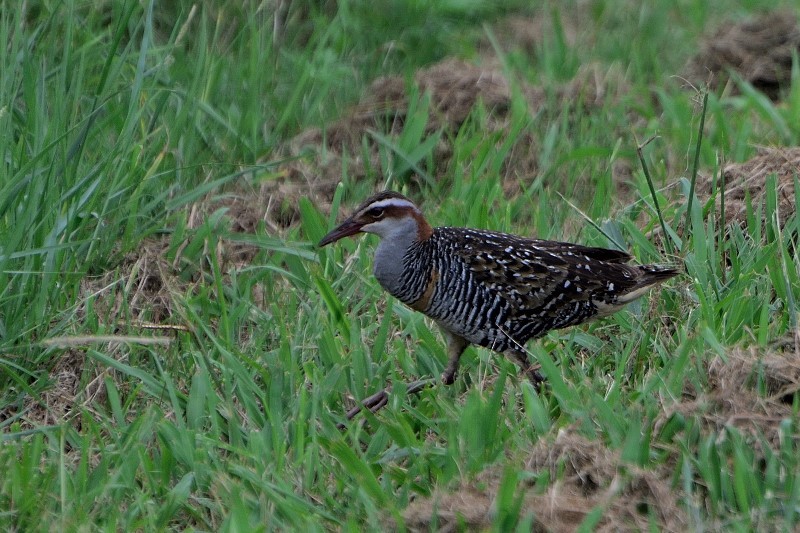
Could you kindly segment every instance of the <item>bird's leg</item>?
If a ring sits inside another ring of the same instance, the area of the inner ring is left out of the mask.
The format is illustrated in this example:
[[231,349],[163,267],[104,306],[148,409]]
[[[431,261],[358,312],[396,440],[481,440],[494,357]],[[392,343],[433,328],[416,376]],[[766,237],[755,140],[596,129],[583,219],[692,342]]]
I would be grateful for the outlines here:
[[450,332],[442,327],[442,331],[447,343],[448,363],[440,379],[444,384],[449,385],[453,383],[459,366],[459,360],[464,351],[469,344],[467,340]]
[[[389,396],[392,386],[366,398],[360,403],[351,409],[346,414],[347,421],[353,419],[363,408],[367,408],[373,413],[378,411],[388,403]],[[424,380],[418,380],[407,384],[406,389],[407,394],[417,394],[422,390],[433,383],[433,379],[426,379]],[[341,423],[336,426],[340,429],[347,427]]]
[[[447,343],[448,363],[441,377],[443,383],[449,385],[453,383],[458,369],[460,357],[469,344],[467,340],[450,332],[442,327],[442,331]],[[351,420],[364,408],[368,409],[373,413],[378,411],[388,403],[389,396],[392,386],[380,391],[366,398],[361,402],[346,413],[347,420]],[[407,394],[417,394],[426,387],[432,384],[431,378],[424,380],[420,380],[409,383],[406,388]],[[345,429],[344,424],[338,424],[338,429]]]
[[527,352],[521,349],[513,348],[505,352],[514,358],[521,369],[534,386],[537,391],[539,391],[545,379],[539,371],[541,367],[539,363],[531,364]]

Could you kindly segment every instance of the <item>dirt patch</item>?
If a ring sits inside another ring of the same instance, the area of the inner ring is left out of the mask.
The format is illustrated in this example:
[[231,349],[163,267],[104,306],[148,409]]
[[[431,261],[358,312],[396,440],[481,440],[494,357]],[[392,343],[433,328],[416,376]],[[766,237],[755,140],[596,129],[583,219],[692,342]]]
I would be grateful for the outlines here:
[[[429,97],[428,116],[419,141],[413,141],[416,149],[434,135],[440,135],[428,148],[428,153],[409,164],[404,175],[394,174],[395,183],[418,184],[424,179],[416,170],[421,169],[429,179],[438,180],[450,173],[454,139],[476,105],[482,104],[487,111],[482,125],[486,140],[500,146],[511,132],[510,113],[515,93],[519,94],[533,115],[549,102],[546,91],[521,80],[510,80],[496,58],[483,58],[480,65],[453,58],[447,59],[418,71],[410,82],[400,76],[380,77],[372,83],[359,103],[338,120],[323,128],[312,128],[296,136],[286,147],[287,154],[297,159],[281,166],[280,177],[263,186],[260,194],[282,208],[266,212],[267,227],[277,230],[297,222],[296,197],[309,196],[324,213],[329,206],[335,187],[345,175],[353,182],[385,182],[386,157],[402,162],[405,156],[386,146],[384,139],[396,142],[402,135],[420,98]],[[573,80],[552,90],[560,111],[569,105],[578,114],[616,101],[629,92],[630,86],[621,68],[593,63],[582,67]],[[507,194],[514,194],[519,188],[519,184],[530,181],[538,170],[539,141],[533,130],[527,127],[518,133],[501,169],[499,177]]]
[[[273,235],[280,234],[300,220],[299,200],[304,197],[308,199],[321,211],[330,213],[330,204],[339,180],[320,178],[309,163],[297,160],[291,163],[291,168],[285,168],[283,173],[258,185],[246,183],[238,184],[222,194],[216,193],[194,204],[190,210],[189,228],[199,227],[214,211],[225,209],[226,231],[233,233],[254,234],[265,231]],[[254,257],[261,250],[256,246],[230,239],[219,241],[215,252],[224,272],[250,265]]]
[[[484,127],[487,137],[500,144],[509,131],[509,117],[514,91],[519,91],[530,109],[537,110],[545,101],[544,91],[520,81],[512,83],[497,64],[476,65],[452,57],[418,71],[411,82],[400,76],[387,76],[376,79],[367,90],[359,103],[338,120],[322,128],[312,128],[296,136],[287,146],[288,155],[297,158],[281,167],[282,177],[265,186],[264,194],[270,196],[278,204],[287,206],[281,219],[275,221],[275,226],[284,227],[296,221],[298,213],[290,205],[296,205],[292,194],[285,194],[286,189],[296,190],[305,196],[314,197],[316,205],[324,211],[328,206],[335,187],[346,173],[349,180],[377,182],[385,180],[385,163],[387,157],[407,168],[398,175],[393,175],[396,181],[413,185],[421,182],[420,170],[433,180],[447,174],[453,153],[452,141],[476,105],[482,104],[487,112]],[[437,135],[439,140],[431,141],[427,153],[406,164],[406,154],[397,153],[381,139],[389,139],[393,143],[399,139],[419,102],[426,97],[430,98],[427,110],[428,117],[419,139],[414,141],[415,148]],[[531,134],[523,132],[516,141],[502,174],[514,178],[535,173],[537,143]]]
[[87,298],[91,297],[96,314],[104,319],[104,325],[109,326],[117,323],[124,324],[132,320],[157,324],[169,323],[175,314],[174,293],[186,294],[191,282],[181,278],[178,265],[167,258],[170,243],[168,238],[146,239],[139,248],[128,253],[117,268],[97,277],[86,277],[82,282],[82,294]]
[[717,356],[709,365],[709,380],[712,389],[728,393],[745,388],[758,394],[771,404],[781,404],[791,408],[794,396],[800,391],[800,349],[796,343],[800,341],[800,331],[797,338],[785,340],[769,349],[762,351],[757,348],[737,349],[727,354],[727,363]]
[[[546,43],[561,39],[567,47],[590,46],[592,39],[589,34],[596,25],[594,21],[588,19],[583,11],[560,13],[548,11],[534,16],[526,16],[512,15],[492,24],[491,29],[501,50],[505,52],[518,51],[528,55],[535,55]],[[618,64],[607,65],[596,62],[580,64],[578,71],[572,80],[554,89],[559,105],[573,102],[581,104],[582,111],[601,107],[610,101],[615,102],[622,95],[629,94],[631,85],[625,75],[625,68]],[[482,64],[501,66],[497,53],[487,37],[478,43]]]
[[716,357],[708,363],[708,389],[700,391],[689,389],[678,402],[666,401],[663,414],[656,422],[656,434],[676,414],[686,419],[697,419],[705,432],[722,433],[727,428],[734,428],[752,443],[754,449],[758,452],[765,441],[775,451],[780,450],[781,432],[781,423],[793,416],[793,401],[800,391],[800,331],[796,336],[787,338],[769,349],[749,348],[735,349],[726,354],[726,358]]
[[107,369],[100,370],[95,364],[91,370],[87,368],[85,352],[77,349],[67,349],[57,357],[53,368],[47,370],[46,374],[51,384],[46,390],[36,397],[27,397],[20,408],[15,405],[7,405],[0,409],[0,422],[16,417],[22,430],[33,429],[50,426],[58,426],[68,423],[77,431],[81,430],[81,413],[91,409],[94,402],[105,402],[106,390],[104,382],[105,375],[111,371]]
[[499,485],[500,479],[497,472],[487,472],[480,481],[465,484],[452,492],[434,494],[431,498],[419,499],[411,503],[404,512],[403,516],[406,528],[411,531],[433,531],[435,526],[440,531],[446,532],[463,530],[474,531],[489,528],[492,523],[492,504]]
[[[138,249],[128,252],[117,267],[97,276],[87,276],[82,279],[80,304],[75,315],[76,322],[84,322],[90,309],[95,321],[100,322],[101,332],[108,339],[99,339],[96,332],[85,332],[86,338],[66,336],[62,339],[50,339],[56,347],[67,346],[52,352],[51,359],[40,369],[39,382],[32,386],[33,391],[43,391],[29,395],[18,403],[0,407],[0,421],[14,417],[23,429],[70,424],[77,430],[81,430],[82,416],[87,413],[93,414],[94,404],[103,404],[106,400],[105,378],[109,376],[114,379],[116,374],[114,370],[87,357],[83,346],[93,345],[114,359],[126,360],[128,351],[125,344],[116,340],[116,336],[132,336],[155,337],[155,341],[169,341],[176,332],[190,330],[178,308],[178,299],[192,293],[196,285],[202,281],[202,266],[188,260],[182,256],[181,249],[170,251],[171,241],[167,236],[144,240]],[[218,260],[223,269],[230,268],[231,262]],[[123,380],[117,384],[121,391],[126,390]],[[220,253],[216,250],[205,253]]]
[[570,102],[582,106],[577,109],[588,111],[601,108],[606,105],[619,103],[622,97],[630,93],[631,85],[622,67],[618,64],[607,65],[595,62],[580,65],[574,78],[558,90],[559,100],[564,103]]
[[591,510],[599,506],[606,510],[597,526],[598,531],[644,530],[649,528],[651,518],[655,520],[660,529],[673,531],[685,528],[689,522],[679,504],[678,495],[670,482],[671,470],[646,470],[623,462],[618,451],[612,451],[600,442],[588,439],[575,432],[562,431],[553,443],[541,442],[534,448],[526,468],[534,472],[549,471],[550,479],[556,479],[560,470],[564,475],[542,495],[537,495],[533,508],[537,510],[537,517],[547,531],[559,531],[575,529],[583,521]]
[[[707,82],[716,89],[729,83],[729,71],[732,71],[773,100],[779,100],[782,91],[789,87],[791,80],[792,55],[800,52],[800,27],[795,14],[790,9],[765,13],[757,17],[738,22],[727,23],[718,28],[703,44],[700,53],[689,62],[686,76],[697,88]],[[735,84],[730,84],[730,91],[739,92]]]
[[[173,326],[181,328],[182,320],[176,316],[174,293],[187,294],[189,283],[181,278],[178,268],[167,260],[168,238],[145,240],[140,247],[125,256],[118,267],[99,276],[85,276],[81,282],[81,305],[76,312],[76,321],[84,321],[90,305],[95,319],[101,321],[102,331],[108,335],[135,335],[152,336],[152,330],[159,329],[158,335],[172,336]],[[22,420],[31,427],[63,424],[67,421],[80,431],[81,413],[91,412],[95,403],[105,402],[105,376],[114,376],[113,369],[92,362],[80,346],[98,343],[91,336],[93,332],[88,332],[86,341],[74,340],[75,348],[68,348],[53,353],[54,367],[42,370],[48,381],[47,389],[36,397],[29,397],[24,403]],[[127,356],[121,344],[110,341],[103,343],[103,352],[122,360]],[[0,412],[0,419],[10,416],[10,412]],[[68,337],[64,342],[69,346],[71,342]]]
[[722,176],[715,181],[711,176],[699,177],[697,187],[698,197],[705,201],[716,195],[716,207],[718,214],[722,209],[722,188],[724,182],[724,210],[725,224],[737,224],[743,226],[747,224],[747,206],[749,201],[752,206],[763,205],[767,196],[767,179],[774,174],[776,178],[778,210],[782,226],[796,211],[795,190],[794,180],[800,178],[800,147],[785,148],[781,147],[767,148],[760,148],[756,156],[745,162],[727,164],[722,171]]
[[[505,76],[495,68],[477,66],[458,59],[449,58],[417,72],[412,81],[421,95],[429,92],[431,99],[429,120],[425,131],[431,132],[441,128],[456,131],[464,121],[478,101],[482,101],[489,112],[501,115],[509,108],[511,101],[511,88]],[[400,76],[384,76],[373,81],[358,105],[324,129],[316,128],[304,132],[294,139],[293,144],[315,148],[321,145],[337,153],[357,154],[362,149],[362,140],[366,135],[368,144],[375,144],[375,140],[369,137],[370,130],[389,135],[401,134],[405,124],[409,107],[409,94],[406,80]]]
[[[650,528],[652,519],[663,530],[679,530],[687,528],[688,520],[670,483],[670,471],[648,471],[624,463],[616,452],[610,450],[600,442],[590,440],[570,429],[560,431],[554,442],[539,441],[525,462],[526,470],[539,474],[548,472],[552,481],[544,492],[527,482],[519,482],[517,494],[523,493],[521,516],[533,514],[535,531],[574,531],[595,508],[603,508],[603,515],[596,527],[597,531],[645,530]],[[502,468],[489,468],[474,480],[461,482],[454,490],[437,491],[429,498],[418,499],[409,505],[403,514],[407,527],[413,531],[428,531],[434,523],[443,531],[490,528],[497,513],[495,503],[503,475]]]
[[[595,529],[600,531],[649,530],[655,524],[659,530],[680,531],[688,528],[689,520],[681,502],[682,492],[673,486],[674,461],[669,460],[654,469],[647,470],[623,462],[618,451],[610,449],[601,442],[584,437],[571,427],[560,431],[554,440],[538,442],[524,462],[526,471],[541,475],[546,473],[551,481],[544,490],[525,480],[518,481],[516,494],[522,498],[521,516],[533,514],[535,531],[575,531],[595,509],[602,509],[602,516]],[[703,391],[687,390],[683,399],[665,406],[663,415],[654,422],[656,435],[675,414],[699,419],[702,431],[719,433],[732,426],[751,442],[757,453],[763,440],[776,451],[780,448],[780,422],[792,418],[792,405],[800,391],[800,332],[795,336],[787,337],[766,350],[753,348],[732,350],[724,359],[716,358],[708,364],[709,386]],[[463,480],[454,487],[436,490],[431,496],[413,501],[403,513],[406,527],[413,531],[429,531],[434,524],[443,531],[490,529],[498,515],[496,505],[504,473],[501,467],[490,467],[472,480]]]
[[[501,50],[508,52],[518,51],[530,55],[536,54],[544,43],[558,38],[554,21],[552,16],[544,14],[537,16],[529,16],[511,15],[491,24],[491,30]],[[579,24],[571,19],[559,15],[559,21],[561,25],[561,34],[564,41],[568,46],[576,46]],[[489,38],[485,37],[479,41],[479,52],[485,56],[495,55],[495,51]]]
[[[284,216],[295,217],[299,197],[309,195],[289,180],[281,186],[279,194],[267,186],[245,189],[240,184],[235,191],[208,196],[190,206],[187,214],[186,239],[177,243],[171,234],[145,239],[139,247],[127,253],[116,267],[98,276],[87,276],[81,282],[82,299],[85,303],[78,311],[77,318],[83,321],[88,304],[100,319],[106,332],[137,335],[156,330],[162,335],[171,337],[175,331],[186,331],[190,328],[181,309],[183,299],[197,293],[199,286],[209,287],[208,279],[216,267],[225,280],[233,272],[250,266],[262,247],[246,238],[238,240],[236,234],[256,234],[260,225],[266,224],[267,230],[281,231],[275,222]],[[226,213],[215,222],[219,226],[218,239],[208,239],[203,228],[221,209]],[[255,303],[264,303],[263,287],[255,284],[252,295]]]
[[[19,402],[0,407],[0,421],[14,417],[22,429],[29,429],[70,424],[76,431],[81,431],[84,417],[95,415],[95,405],[103,405],[106,401],[105,378],[117,379],[116,371],[87,357],[85,346],[92,346],[117,360],[126,360],[128,352],[125,344],[114,340],[115,336],[127,335],[147,337],[171,337],[176,329],[186,329],[176,311],[174,295],[189,293],[192,282],[181,277],[180,269],[166,258],[170,240],[163,238],[146,240],[135,250],[127,254],[116,268],[97,276],[85,276],[81,281],[81,295],[75,317],[77,323],[87,322],[87,315],[91,308],[92,322],[100,322],[100,331],[87,331],[79,327],[80,334],[73,336],[68,331],[63,338],[46,339],[42,342],[53,341],[54,348],[31,381],[30,390]],[[123,393],[127,387],[121,381],[116,384]],[[98,339],[97,334],[109,335],[108,339]],[[100,419],[106,415],[96,415]]]
[[[455,133],[464,122],[478,102],[482,102],[491,116],[501,121],[490,125],[498,128],[511,106],[512,92],[511,84],[502,71],[495,65],[475,65],[459,59],[448,58],[440,62],[420,70],[414,75],[413,84],[421,95],[430,94],[430,114],[426,129],[428,133],[441,129]],[[369,135],[371,130],[390,135],[398,135],[403,131],[410,102],[407,82],[402,76],[385,76],[377,79],[372,83],[359,103],[342,118],[327,126],[324,130],[317,128],[301,133],[293,142],[293,146],[317,148],[320,144],[337,153],[358,154],[362,148],[362,140],[366,135],[369,146],[377,143]],[[536,109],[542,104],[543,92],[529,85],[519,82],[520,91],[531,108]]]

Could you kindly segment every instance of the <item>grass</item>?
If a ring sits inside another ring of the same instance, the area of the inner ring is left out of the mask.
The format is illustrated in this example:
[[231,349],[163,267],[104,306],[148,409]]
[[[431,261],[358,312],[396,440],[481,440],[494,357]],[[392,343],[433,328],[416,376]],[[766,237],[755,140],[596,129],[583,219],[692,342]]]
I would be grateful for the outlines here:
[[[410,502],[480,482],[482,473],[500,468],[496,530],[522,528],[533,520],[516,487],[532,477],[540,494],[556,483],[549,473],[524,467],[530,449],[573,430],[619,456],[628,468],[667,469],[691,529],[794,529],[800,519],[797,393],[790,399],[776,439],[733,423],[715,427],[702,412],[663,414],[687,389],[711,395],[708,363],[750,346],[765,350],[796,331],[800,278],[796,257],[797,215],[782,213],[774,179],[763,204],[753,204],[745,226],[721,229],[712,204],[688,198],[696,172],[719,173],[720,162],[745,161],[759,145],[798,145],[798,66],[785,104],[777,105],[745,85],[739,96],[708,94],[702,140],[700,106],[673,76],[697,48],[701,33],[724,11],[741,18],[773,3],[725,1],[725,11],[694,0],[643,7],[625,1],[595,1],[580,20],[595,45],[572,44],[566,36],[569,11],[552,4],[534,12],[561,28],[530,55],[512,53],[503,59],[516,78],[534,80],[548,92],[547,104],[535,112],[515,93],[507,132],[491,132],[489,112],[479,106],[457,132],[425,131],[431,104],[420,94],[399,137],[374,134],[381,155],[374,182],[343,172],[328,215],[301,198],[298,223],[282,231],[233,232],[229,222],[236,214],[215,201],[281,178],[287,155],[281,148],[297,133],[340,117],[375,77],[393,72],[410,77],[414,70],[446,56],[475,54],[490,22],[526,6],[513,1],[496,8],[477,2],[394,2],[391,18],[361,2],[290,2],[279,19],[259,2],[225,3],[67,2],[1,8],[0,145],[5,170],[0,177],[0,508],[2,529],[363,530],[404,523]],[[348,394],[359,400],[393,382],[440,374],[446,359],[443,342],[427,320],[385,295],[370,274],[373,238],[347,240],[318,252],[313,246],[343,211],[383,184],[406,191],[422,203],[434,225],[468,225],[604,246],[622,242],[640,262],[683,262],[687,275],[611,318],[552,334],[530,347],[550,379],[543,395],[518,378],[513,364],[484,350],[468,349],[455,386],[430,388],[410,399],[396,386],[384,411],[338,431]],[[631,90],[598,106],[561,105],[552,92],[590,61],[622,67]],[[509,195],[498,178],[520,154],[519,139],[530,140],[538,167]],[[632,164],[630,198],[620,199],[613,177],[615,164]],[[435,148],[446,135],[454,150],[446,175],[437,172]],[[650,236],[661,216],[675,246],[669,258]],[[650,182],[636,159],[637,141],[656,136],[641,152]],[[251,251],[245,262],[230,259],[239,246]],[[165,339],[167,344],[143,343],[139,337]],[[598,506],[584,526],[607,511]],[[151,329],[150,323],[174,325],[172,330]],[[766,377],[754,382],[766,394]]]

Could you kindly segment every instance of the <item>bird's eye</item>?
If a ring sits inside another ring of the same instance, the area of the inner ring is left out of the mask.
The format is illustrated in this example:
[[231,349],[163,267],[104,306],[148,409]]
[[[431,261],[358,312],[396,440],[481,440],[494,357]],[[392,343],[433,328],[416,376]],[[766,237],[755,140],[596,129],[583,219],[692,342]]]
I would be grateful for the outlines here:
[[384,209],[380,207],[373,207],[367,211],[367,215],[371,218],[375,219],[379,219],[383,217],[384,215]]

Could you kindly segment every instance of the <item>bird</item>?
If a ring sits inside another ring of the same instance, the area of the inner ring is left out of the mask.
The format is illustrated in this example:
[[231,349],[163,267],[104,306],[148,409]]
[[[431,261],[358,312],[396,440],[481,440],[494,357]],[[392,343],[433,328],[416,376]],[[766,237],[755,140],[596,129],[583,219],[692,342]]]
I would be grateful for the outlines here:
[[677,275],[678,271],[670,266],[627,264],[634,258],[626,252],[565,242],[536,239],[488,230],[457,227],[431,227],[419,207],[403,194],[384,190],[368,198],[346,219],[321,239],[320,248],[346,237],[362,233],[375,234],[381,239],[374,253],[373,274],[383,289],[412,309],[422,313],[438,324],[446,341],[448,361],[440,379],[445,385],[455,382],[461,356],[468,346],[477,345],[511,357],[538,389],[544,379],[529,358],[524,344],[549,332],[615,313],[653,287]]

